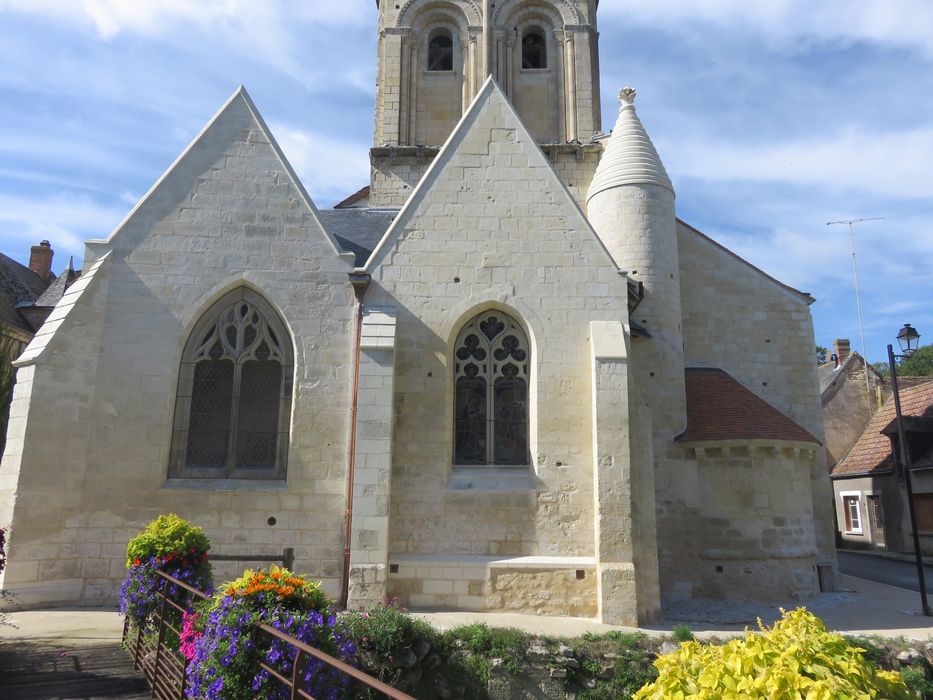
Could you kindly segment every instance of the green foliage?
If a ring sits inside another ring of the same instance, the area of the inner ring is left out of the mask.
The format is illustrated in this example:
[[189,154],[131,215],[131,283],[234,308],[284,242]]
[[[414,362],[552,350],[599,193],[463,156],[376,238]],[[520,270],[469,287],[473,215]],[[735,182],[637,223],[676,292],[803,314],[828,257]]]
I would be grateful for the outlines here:
[[788,613],[771,628],[761,627],[762,634],[747,632],[745,638],[732,641],[723,646],[704,646],[695,641],[685,642],[678,651],[661,657],[655,663],[660,675],[657,681],[640,689],[634,697],[640,700],[661,700],[667,698],[748,698],[834,700],[841,698],[885,698],[889,700],[908,700],[912,695],[902,679],[894,672],[876,670],[864,657],[862,649],[849,646],[841,635],[828,632],[820,620],[802,608]]
[[575,694],[578,700],[617,700],[629,698],[641,687],[657,678],[657,672],[652,663],[655,656],[654,652],[658,642],[639,632],[611,631],[605,634],[585,633],[582,638],[569,642],[581,667],[579,671],[568,673],[568,690]]
[[364,611],[349,611],[340,618],[348,636],[356,641],[358,646],[358,662],[363,670],[390,684],[398,683],[404,674],[398,663],[404,651],[422,640],[436,650],[441,646],[441,635],[426,622],[407,614],[404,609],[394,604],[383,604]]
[[879,361],[872,363],[872,367],[883,377],[886,378],[890,377],[890,369],[888,361]]
[[672,634],[674,639],[679,642],[693,641],[696,638],[690,629],[685,623],[674,627]]
[[919,698],[933,698],[933,684],[926,670],[921,666],[908,666],[900,671],[901,678],[907,687],[916,694]]
[[829,350],[824,346],[817,345],[815,349],[816,359],[818,365],[822,365],[827,363],[829,355]]
[[130,568],[154,557],[162,560],[174,554],[172,558],[191,555],[198,560],[210,549],[210,542],[199,527],[195,527],[185,520],[174,514],[160,516],[153,521],[138,535],[129,541],[126,551],[126,568]]
[[912,356],[902,361],[897,370],[898,376],[933,376],[933,345],[928,345],[918,349]]
[[9,411],[12,399],[12,393],[15,382],[15,370],[11,364],[22,351],[24,346],[23,342],[5,335],[0,335],[0,453],[5,446],[7,428],[9,420]]
[[477,623],[454,628],[445,633],[444,640],[451,646],[457,646],[458,642],[474,656],[480,656],[488,659],[497,658],[503,661],[503,668],[511,673],[520,673],[531,636],[520,630],[512,628],[490,628],[483,624]]
[[[239,579],[221,587],[210,602],[199,606],[197,622],[200,634],[193,646],[187,671],[189,697],[205,700],[269,700],[282,697],[282,687],[260,664],[265,663],[283,677],[291,678],[295,656],[286,642],[256,628],[265,623],[282,633],[349,663],[353,662],[357,647],[341,628],[331,610],[331,603],[316,584],[282,568],[272,567],[268,570],[249,570]],[[346,697],[348,678],[316,659],[309,659],[298,681],[300,689],[312,697]]]
[[[127,577],[121,587],[119,597],[119,611],[140,629],[146,628],[152,615],[160,607],[161,602],[157,595],[165,585],[165,581],[158,572],[166,573],[199,590],[210,589],[213,584],[212,570],[207,560],[207,551],[210,547],[209,541],[200,530],[178,516],[172,514],[159,516],[127,544]],[[188,596],[172,583],[165,591],[172,598],[179,601]]]

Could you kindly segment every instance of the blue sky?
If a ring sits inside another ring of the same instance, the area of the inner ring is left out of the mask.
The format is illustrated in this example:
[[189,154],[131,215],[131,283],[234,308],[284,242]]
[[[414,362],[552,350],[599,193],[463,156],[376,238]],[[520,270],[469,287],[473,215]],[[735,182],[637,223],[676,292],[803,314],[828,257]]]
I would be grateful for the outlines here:
[[[848,228],[825,223],[846,218],[887,217],[855,226],[868,357],[877,362],[903,322],[911,322],[933,343],[933,118],[933,4],[923,0],[703,0],[603,0],[600,15],[604,127],[614,124],[618,87],[637,87],[639,112],[675,183],[679,216],[773,275],[817,297],[813,312],[818,343],[846,336],[860,349]],[[106,237],[240,83],[245,84],[317,204],[326,208],[367,183],[375,74],[375,3],[371,0],[262,0],[0,0],[0,250],[25,263],[30,244],[47,237],[56,249],[56,271],[73,255],[80,260],[85,239]]]

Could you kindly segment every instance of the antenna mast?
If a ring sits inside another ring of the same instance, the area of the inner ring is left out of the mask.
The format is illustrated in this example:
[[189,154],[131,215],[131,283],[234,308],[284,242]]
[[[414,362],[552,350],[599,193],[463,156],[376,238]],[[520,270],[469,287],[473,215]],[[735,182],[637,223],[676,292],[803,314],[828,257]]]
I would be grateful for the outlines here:
[[863,359],[865,366],[866,385],[868,394],[869,410],[870,414],[874,413],[874,403],[872,395],[871,378],[865,341],[860,294],[860,284],[857,263],[855,238],[853,225],[858,223],[883,220],[887,217],[874,217],[870,218],[849,219],[827,222],[826,226],[847,224],[850,232],[857,310]]

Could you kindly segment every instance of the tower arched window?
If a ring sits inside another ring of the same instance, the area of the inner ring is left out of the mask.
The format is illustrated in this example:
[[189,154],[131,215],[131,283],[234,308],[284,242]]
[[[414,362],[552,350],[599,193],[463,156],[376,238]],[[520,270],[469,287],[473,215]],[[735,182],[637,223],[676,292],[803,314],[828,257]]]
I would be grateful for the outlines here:
[[451,33],[445,29],[439,29],[434,32],[429,39],[428,48],[428,54],[427,71],[453,71],[453,41]]
[[286,461],[293,372],[292,354],[283,322],[273,308],[256,293],[243,287],[223,297],[204,314],[189,338],[181,363],[173,436],[171,472],[173,476],[204,478],[284,478]]
[[467,323],[458,335],[455,348],[454,463],[458,465],[525,465],[529,463],[528,400],[530,353],[526,334],[514,319],[499,311],[490,311],[479,315]]
[[538,28],[527,30],[523,35],[521,44],[522,56],[522,69],[543,69],[547,68],[547,47],[545,38],[543,32]]

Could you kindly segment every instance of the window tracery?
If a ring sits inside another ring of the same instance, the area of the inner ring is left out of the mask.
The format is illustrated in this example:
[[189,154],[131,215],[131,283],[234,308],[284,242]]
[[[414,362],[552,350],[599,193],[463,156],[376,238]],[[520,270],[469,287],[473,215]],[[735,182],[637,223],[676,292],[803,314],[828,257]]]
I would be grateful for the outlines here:
[[529,460],[528,445],[528,397],[529,355],[527,338],[519,324],[508,315],[498,311],[489,311],[469,321],[459,334],[455,348],[455,430],[454,463],[460,465],[527,465]]
[[174,476],[215,477],[279,478],[284,476],[288,419],[291,401],[292,361],[281,323],[274,311],[256,294],[244,288],[226,296],[206,313],[193,332],[183,358],[176,407],[176,423],[173,437],[172,470]]

